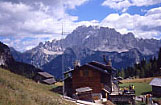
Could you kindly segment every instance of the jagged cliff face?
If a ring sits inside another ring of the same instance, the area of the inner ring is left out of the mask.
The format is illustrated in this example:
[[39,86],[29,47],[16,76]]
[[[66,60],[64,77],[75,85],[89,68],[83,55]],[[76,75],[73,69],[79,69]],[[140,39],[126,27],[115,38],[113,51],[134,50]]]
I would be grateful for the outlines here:
[[[107,28],[103,27],[96,27],[88,26],[90,27],[80,26],[65,38],[66,39],[60,40],[54,40],[51,42],[46,42],[45,44],[41,43],[40,43],[38,47],[34,48],[35,50],[38,49],[42,48],[44,53],[48,54],[49,55],[56,54],[58,55],[62,53],[65,49],[69,47],[72,48],[76,46],[78,47],[89,48],[90,50],[97,51],[101,51],[114,52],[112,51],[120,52],[124,52],[134,48],[138,49],[142,54],[147,55],[151,55],[156,53],[161,45],[161,41],[160,40],[150,39],[141,39],[135,38],[133,34],[131,33],[126,34],[122,35],[119,33],[114,29]],[[63,50],[62,48],[63,46]]]
[[[126,52],[130,50],[130,49],[134,49],[134,48],[141,52],[144,55],[155,55],[161,45],[161,41],[160,40],[150,39],[139,39],[135,38],[133,34],[131,33],[126,34],[122,35],[113,29],[102,27],[96,27],[88,26],[90,27],[80,26],[65,38],[66,39],[60,40],[54,40],[51,42],[40,43],[39,45],[31,50],[27,51],[21,55],[23,55],[21,61],[35,65],[35,66],[40,67],[45,64],[49,62],[57,56],[62,54],[65,49],[69,47],[75,49],[73,48],[79,47],[84,48],[88,48],[93,51],[102,51],[111,52],[115,51],[120,53],[121,52]],[[20,61],[19,57],[17,60],[19,60]],[[79,57],[79,54],[75,54],[78,55]]]
[[15,50],[12,48],[11,47],[11,51],[14,57],[17,61],[28,63],[33,65],[39,68],[40,68],[45,64],[49,62],[53,59],[58,55],[61,55],[63,52],[63,50],[62,50],[60,45],[57,45],[55,44],[56,40],[51,41],[53,42],[46,42],[45,44],[41,43],[36,47],[23,53],[20,53]]
[[[0,67],[5,68],[11,71],[12,72],[17,73],[15,74],[19,74],[25,76],[29,78],[33,78],[35,74],[39,71],[43,71],[39,69],[38,69],[33,66],[32,65],[21,62],[19,62],[15,61],[10,51],[10,48],[6,45],[0,42]],[[16,51],[17,57],[18,55],[20,59],[21,57],[21,53],[17,52]],[[11,49],[12,51],[15,49]]]
[[93,26],[86,27],[80,26],[82,27],[79,27],[66,37],[63,41],[63,45],[66,49],[66,47],[78,46],[82,46],[90,49],[96,51],[102,51],[113,52],[111,51],[122,52],[127,51],[134,48],[138,49],[140,52],[146,55],[150,55],[155,53],[161,45],[161,41],[160,40],[150,39],[139,39],[135,38],[133,34],[131,33],[126,34],[122,35],[113,29],[102,27],[91,27]]
[[8,48],[9,47],[0,42],[0,66],[7,66],[7,65],[11,63],[9,62],[14,62],[14,60],[10,52],[10,49]]
[[135,38],[133,34],[131,33],[126,34],[122,35],[115,30],[116,29],[112,29],[105,27],[96,27],[88,26],[90,27],[81,26],[76,29],[64,39],[60,40],[54,40],[51,42],[40,43],[38,46],[30,50],[23,53],[19,53],[13,50],[11,50],[12,54],[13,54],[15,59],[19,61],[22,61],[33,65],[40,68],[44,68],[47,71],[53,74],[56,73],[60,74],[61,73],[56,71],[60,70],[61,72],[61,64],[62,64],[60,59],[62,59],[61,55],[62,55],[64,51],[67,51],[67,48],[71,48],[71,49],[74,53],[72,57],[70,53],[71,60],[68,56],[65,60],[68,59],[67,61],[71,63],[66,65],[66,67],[72,66],[73,60],[80,60],[82,64],[83,64],[92,60],[94,60],[102,62],[102,55],[105,54],[113,60],[113,63],[114,67],[119,68],[125,67],[139,61],[144,58],[148,58],[152,56],[156,56],[158,51],[161,46],[161,40],[149,39],[141,39]]

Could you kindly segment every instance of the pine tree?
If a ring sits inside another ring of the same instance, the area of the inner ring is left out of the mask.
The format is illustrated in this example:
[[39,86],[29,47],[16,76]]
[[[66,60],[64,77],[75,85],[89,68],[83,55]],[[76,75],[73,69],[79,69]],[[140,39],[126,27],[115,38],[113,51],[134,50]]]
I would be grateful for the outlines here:
[[122,69],[120,74],[122,74],[120,76],[124,78],[125,78],[125,71],[126,70]]
[[158,74],[161,74],[161,48],[160,48],[158,56],[157,64],[157,68]]
[[140,78],[144,78],[145,74],[145,71],[142,67],[139,75]]

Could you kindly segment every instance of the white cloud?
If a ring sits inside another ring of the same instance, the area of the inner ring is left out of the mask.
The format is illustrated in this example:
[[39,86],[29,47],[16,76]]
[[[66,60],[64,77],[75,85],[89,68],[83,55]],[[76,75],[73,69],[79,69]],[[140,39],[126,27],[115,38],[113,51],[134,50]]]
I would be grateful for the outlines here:
[[86,2],[90,1],[88,0],[63,0],[65,7],[66,8],[74,9],[76,6],[79,6],[85,3]]
[[130,0],[106,0],[101,4],[104,6],[109,6],[111,8],[116,9],[120,9],[127,8],[132,5],[131,4],[129,1]]
[[122,12],[124,12],[129,8],[127,7],[134,6],[139,6],[137,7],[142,6],[147,6],[156,4],[161,3],[161,0],[105,0],[102,4],[103,6],[107,6],[114,9],[122,10]]
[[[44,5],[48,2],[43,2],[45,0],[41,0],[43,1],[41,2],[37,2],[33,4],[36,5],[36,10],[35,7],[27,4],[25,4],[27,2],[27,3],[31,3],[26,1],[22,0],[18,0],[25,2],[24,4],[22,2],[18,3],[6,2],[0,2],[0,13],[1,11],[0,18],[0,23],[2,23],[0,28],[1,34],[10,35],[12,34],[17,35],[27,34],[30,35],[42,33],[47,33],[51,34],[56,33],[61,33],[61,29],[62,25],[63,22],[72,24],[74,21],[78,20],[78,17],[76,16],[71,16],[66,13],[65,14],[65,9],[69,9],[68,8],[72,9],[88,1],[89,0],[54,0],[54,6]],[[8,31],[7,33],[5,30],[6,28]],[[52,0],[48,0],[46,1],[50,1]],[[65,7],[62,6],[65,5]],[[37,1],[39,0],[35,0]]]
[[124,13],[120,15],[118,14],[111,14],[106,17],[100,24],[102,25],[100,26],[105,26],[109,27],[114,28],[118,31],[123,34],[130,32],[132,32],[137,36],[135,37],[146,38],[161,38],[159,37],[161,34],[161,7],[157,8],[156,8],[146,11],[148,12],[144,15],[146,16],[135,15],[131,15],[127,13]]
[[129,15],[131,14],[125,13],[121,15],[117,14],[111,14],[109,15],[101,22],[101,26],[107,26],[111,28],[123,29],[126,30],[123,28],[127,28],[125,29],[129,30],[133,29],[134,25],[134,23],[133,16]]
[[[9,40],[11,41],[5,41],[5,39],[0,39],[2,41],[18,50],[24,51],[25,50],[32,47],[32,46],[36,46],[39,42],[42,42],[46,40],[44,39],[52,40],[53,38],[57,38],[59,39],[62,29],[62,23],[64,23],[64,31],[68,33],[70,32],[78,26],[78,24],[82,24],[80,23],[76,23],[74,22],[78,20],[78,16],[72,16],[66,13],[67,8],[68,9],[75,9],[76,6],[79,6],[89,1],[90,0],[39,0],[35,0],[34,2],[31,0],[4,0],[0,1],[0,36],[3,37],[7,38],[7,39],[12,37],[13,38]],[[36,40],[25,41],[23,40],[28,38],[33,38]],[[19,41],[17,40],[15,39],[19,39]],[[89,22],[86,23],[89,24]]]
[[[0,40],[5,43],[15,48],[20,51],[28,50],[34,46],[38,45],[39,42],[43,42],[47,40],[51,40],[55,38],[60,39],[61,35],[62,27],[62,22],[63,24],[65,34],[72,32],[75,28],[81,25],[85,25],[87,26],[91,25],[96,26],[96,25],[101,26],[105,26],[118,29],[116,30],[122,33],[134,32],[137,37],[141,37],[146,38],[156,37],[161,34],[160,30],[161,28],[161,17],[160,15],[161,11],[161,7],[145,11],[147,12],[145,16],[135,15],[131,15],[127,13],[124,13],[122,15],[116,14],[110,14],[100,22],[98,20],[84,21],[77,22],[79,16],[72,16],[67,14],[66,10],[70,9],[74,9],[78,6],[82,5],[86,3],[91,0],[33,0],[18,0],[1,0],[0,3]],[[137,6],[155,4],[161,1],[155,0],[156,1],[150,0],[145,0],[148,2],[144,3],[140,1],[130,0],[132,1],[126,0],[106,0],[102,5],[108,6],[115,9],[120,9],[124,12],[131,6],[135,5]],[[31,40],[25,40],[29,38]]]
[[147,6],[156,4],[161,3],[161,1],[159,0],[131,0],[132,4],[135,6]]

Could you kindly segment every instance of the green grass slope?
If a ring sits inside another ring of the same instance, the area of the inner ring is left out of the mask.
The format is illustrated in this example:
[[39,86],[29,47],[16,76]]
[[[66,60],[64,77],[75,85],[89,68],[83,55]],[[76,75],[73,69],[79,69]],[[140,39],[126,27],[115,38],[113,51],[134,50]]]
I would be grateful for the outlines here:
[[154,78],[161,78],[161,76],[157,77],[146,78],[134,79],[124,80],[120,81],[124,84],[120,84],[120,87],[129,87],[129,85],[134,85],[135,87],[135,91],[137,96],[142,95],[148,93],[152,91],[152,86],[149,85],[149,84],[152,80]]
[[42,84],[38,84],[31,80],[16,74],[9,72],[11,71],[5,70],[0,68],[0,105],[73,105],[75,104],[68,101],[63,100],[60,95],[55,93],[51,91],[50,90],[54,87],[55,87],[54,85],[50,86]]
[[125,83],[120,85],[120,87],[129,87],[129,85],[134,85],[135,87],[135,92],[136,96],[142,95],[148,93],[146,92],[151,92],[152,91],[152,87],[148,84],[150,83],[139,83],[141,82],[137,83],[138,82],[134,83]]

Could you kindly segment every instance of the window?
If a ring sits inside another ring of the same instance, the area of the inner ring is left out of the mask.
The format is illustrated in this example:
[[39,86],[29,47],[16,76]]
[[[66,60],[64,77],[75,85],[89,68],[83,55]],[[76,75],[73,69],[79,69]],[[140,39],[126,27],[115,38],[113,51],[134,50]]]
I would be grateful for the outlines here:
[[84,69],[86,70],[80,70],[79,74],[80,72],[80,77],[84,77],[82,76],[87,77],[92,77],[93,73],[92,75],[92,71],[88,70]]
[[87,70],[83,70],[83,76],[87,76],[88,78],[89,74],[89,71]]

